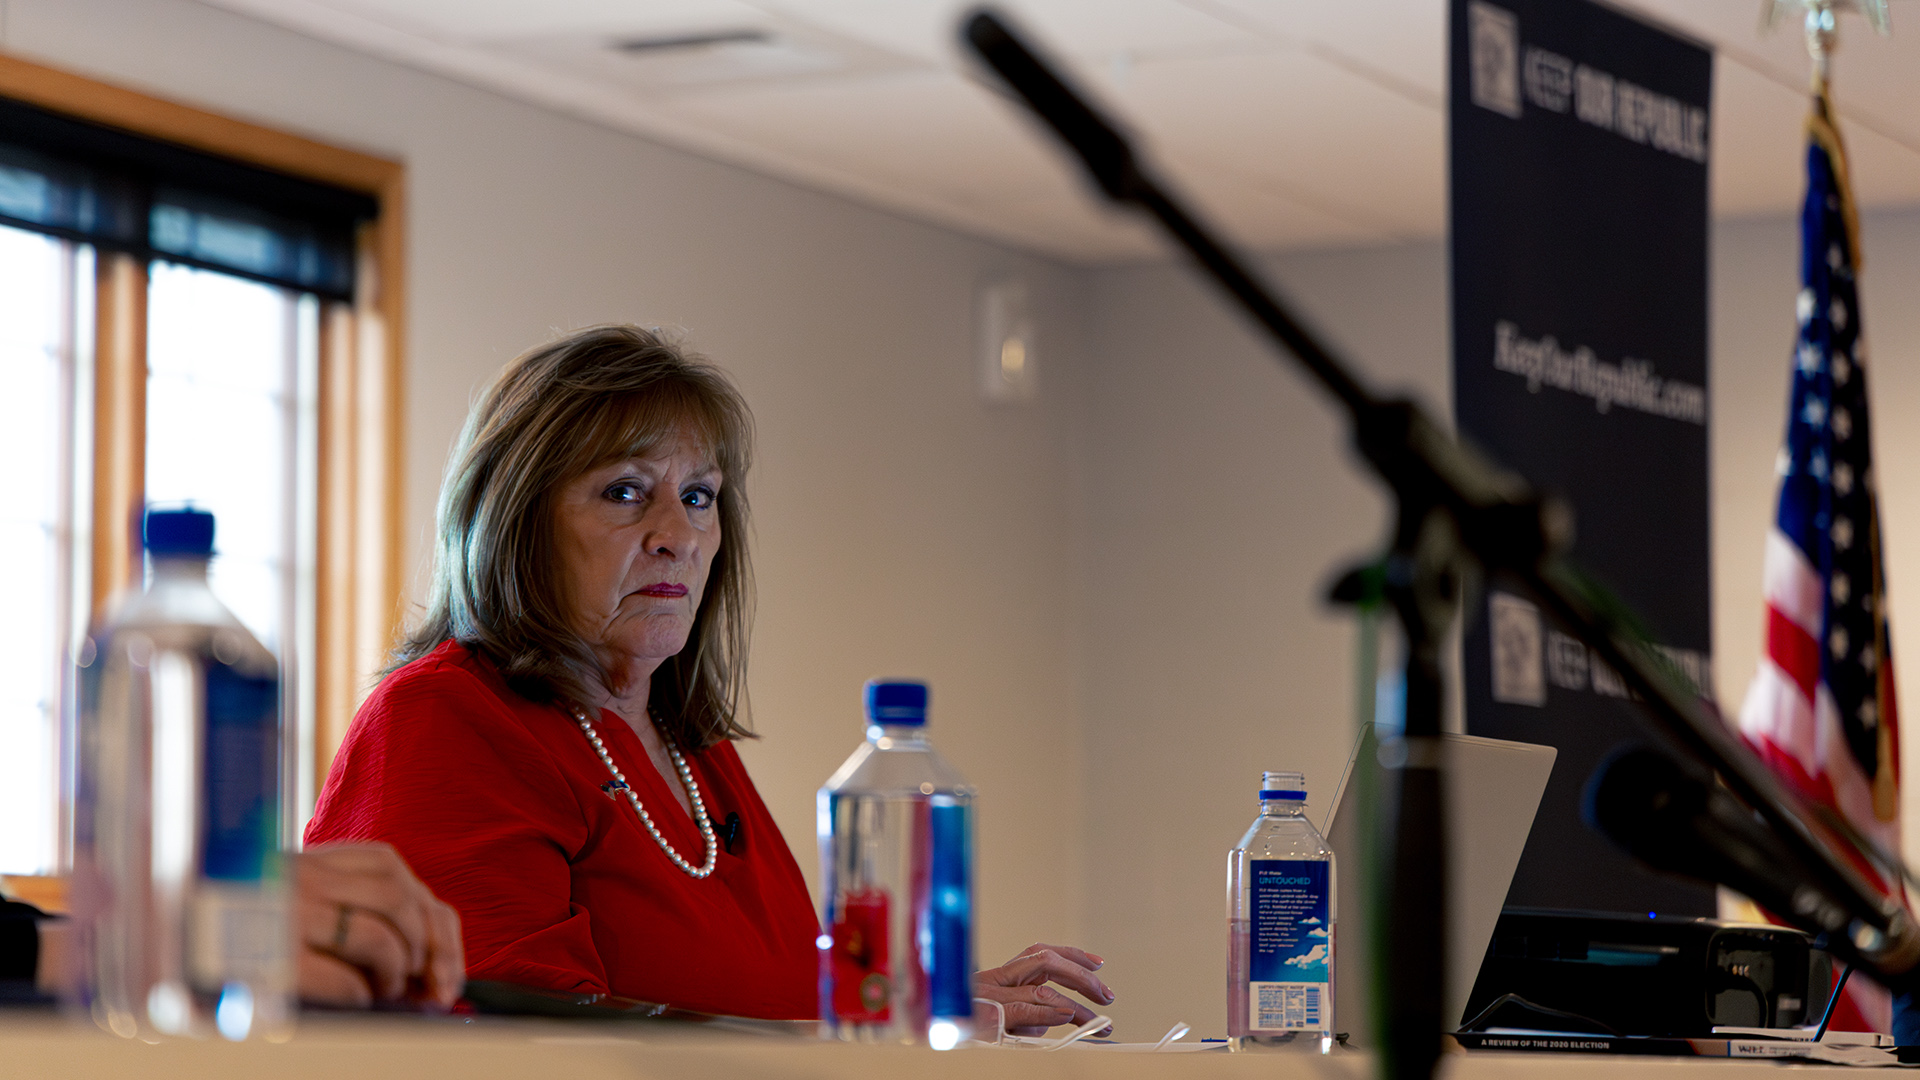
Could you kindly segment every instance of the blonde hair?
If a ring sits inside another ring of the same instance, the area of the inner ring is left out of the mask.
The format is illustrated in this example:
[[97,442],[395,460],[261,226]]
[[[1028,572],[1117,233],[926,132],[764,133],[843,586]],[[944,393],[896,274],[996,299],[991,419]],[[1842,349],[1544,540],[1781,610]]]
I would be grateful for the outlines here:
[[654,671],[647,702],[657,721],[682,746],[698,749],[753,734],[745,724],[745,671],[753,592],[747,544],[748,506],[743,483],[751,460],[752,417],[743,399],[721,370],[639,326],[606,324],[577,331],[522,354],[508,365],[473,408],[444,478],[438,506],[435,562],[426,617],[398,648],[389,672],[454,639],[492,659],[513,690],[535,701],[555,700],[591,707],[594,685],[608,686],[607,671],[571,625],[555,573],[553,500],[561,485],[589,470],[613,461],[645,456],[684,431],[692,433],[723,474],[718,500],[721,540],[686,648]]

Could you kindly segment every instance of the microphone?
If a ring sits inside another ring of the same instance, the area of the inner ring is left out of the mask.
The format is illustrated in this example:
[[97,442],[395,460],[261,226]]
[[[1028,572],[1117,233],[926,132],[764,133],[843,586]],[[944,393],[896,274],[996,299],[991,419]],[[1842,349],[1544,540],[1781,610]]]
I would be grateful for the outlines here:
[[740,815],[736,812],[729,812],[725,818],[721,832],[725,853],[733,854],[734,844],[740,839],[743,827]]
[[1731,793],[1652,748],[1636,747],[1617,752],[1597,770],[1585,793],[1583,815],[1588,823],[1632,855],[1656,870],[1731,887],[1802,930],[1826,937],[1829,950],[1876,973],[1891,986],[1909,982],[1920,959],[1920,932],[1898,901],[1864,894],[1821,868],[1810,867]]

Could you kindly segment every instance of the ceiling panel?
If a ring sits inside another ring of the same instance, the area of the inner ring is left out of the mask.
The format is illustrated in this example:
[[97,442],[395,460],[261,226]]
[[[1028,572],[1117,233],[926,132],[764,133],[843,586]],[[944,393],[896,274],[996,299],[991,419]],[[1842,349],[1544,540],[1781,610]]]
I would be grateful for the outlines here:
[[1118,95],[1167,157],[1236,173],[1275,192],[1304,197],[1324,211],[1385,236],[1438,237],[1444,220],[1444,131],[1438,110],[1413,102],[1304,50],[1280,48],[1257,54],[1168,61],[1141,66]]
[[[444,41],[474,42],[524,36],[595,32],[620,33],[700,29],[751,24],[765,13],[737,0],[541,0],[535,4],[524,0],[319,0],[317,5]],[[270,9],[282,5],[271,3],[250,5]]]
[[[1149,232],[1100,210],[1042,133],[979,85],[956,45],[956,23],[969,0],[203,0],[773,175],[1071,260],[1104,261],[1161,250]],[[1279,249],[1441,236],[1445,225],[1445,0],[1002,0],[1086,85],[1146,135],[1161,165],[1243,243]],[[1717,214],[1790,213],[1799,199],[1806,58],[1797,26],[1759,34],[1759,0],[1623,0],[1718,49],[1712,189]],[[1920,205],[1920,45],[1920,0],[1892,0],[1896,36],[1880,40],[1855,16],[1844,16],[1835,86],[1863,206]],[[760,30],[767,38],[691,52],[612,50],[621,39],[719,30]]]
[[881,78],[819,81],[804,85],[769,86],[682,96],[668,106],[675,115],[790,154],[868,175],[890,184],[909,183],[926,194],[948,199],[986,194],[1007,198],[1025,198],[1062,188],[1074,179],[1061,158],[1004,105],[948,70],[924,69]]
[[1445,3],[1432,1],[1392,3],[1374,2],[1327,3],[1322,0],[1184,0],[1188,4],[1261,33],[1275,41],[1301,45],[1380,81],[1382,85],[1437,106],[1445,99]]

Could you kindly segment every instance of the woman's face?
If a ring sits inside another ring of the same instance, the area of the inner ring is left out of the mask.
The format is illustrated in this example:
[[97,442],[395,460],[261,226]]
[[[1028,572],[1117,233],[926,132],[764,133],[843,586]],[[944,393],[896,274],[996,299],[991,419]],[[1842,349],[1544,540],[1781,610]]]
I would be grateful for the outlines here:
[[681,431],[661,445],[652,456],[614,462],[589,471],[562,485],[555,500],[554,519],[562,592],[574,627],[607,663],[627,678],[642,678],[685,647],[703,595],[712,561],[722,539],[717,501],[723,478],[718,467],[689,433]]

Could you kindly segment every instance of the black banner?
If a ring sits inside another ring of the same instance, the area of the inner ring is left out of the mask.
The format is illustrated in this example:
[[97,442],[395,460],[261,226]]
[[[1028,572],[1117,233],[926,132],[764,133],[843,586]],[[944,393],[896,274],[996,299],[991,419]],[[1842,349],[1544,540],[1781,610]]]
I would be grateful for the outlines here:
[[[1451,9],[1450,138],[1454,390],[1458,431],[1536,484],[1569,500],[1578,514],[1575,559],[1638,610],[1684,671],[1711,687],[1707,353],[1707,169],[1712,56],[1702,47],[1587,0],[1453,0]],[[1495,580],[1469,621],[1464,653],[1466,727],[1471,734],[1555,745],[1560,754],[1507,902],[1525,906],[1711,915],[1713,890],[1646,873],[1580,820],[1580,795],[1595,766],[1620,743],[1647,740],[1617,675],[1543,615],[1530,599]]]

